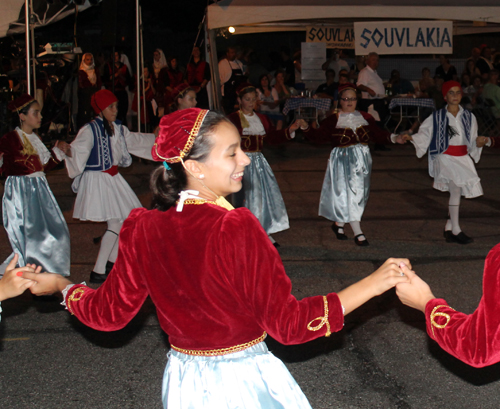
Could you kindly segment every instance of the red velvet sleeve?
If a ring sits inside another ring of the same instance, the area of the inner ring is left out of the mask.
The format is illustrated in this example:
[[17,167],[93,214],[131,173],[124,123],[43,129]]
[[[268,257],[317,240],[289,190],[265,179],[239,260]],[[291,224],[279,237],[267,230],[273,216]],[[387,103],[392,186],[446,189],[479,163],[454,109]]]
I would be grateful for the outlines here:
[[493,148],[500,149],[500,137],[490,137],[491,143],[490,148]]
[[[303,132],[306,139],[311,142],[318,144],[329,144],[334,146],[334,147],[339,145],[338,140],[340,139],[335,136],[337,121],[338,119],[336,114],[333,114],[324,119],[321,123],[319,128],[313,128],[310,126]],[[339,131],[343,131],[343,129]]]
[[[230,212],[224,219],[221,234],[221,265],[225,265],[229,283],[241,300],[242,304],[247,306],[248,312],[274,339],[284,344],[300,344],[326,335],[328,325],[321,321],[325,314],[325,305],[323,296],[315,296],[297,300],[291,293],[292,286],[279,255],[257,220],[248,209],[242,208]],[[328,310],[327,319],[332,333],[343,329],[344,318],[338,294],[331,293],[326,295]]]
[[483,367],[500,362],[500,245],[496,245],[486,258],[483,279],[483,296],[477,309],[470,316],[454,310],[442,299],[433,299],[427,303],[425,314],[428,334],[446,351],[462,361],[474,367]]
[[72,287],[66,296],[65,300],[69,311],[73,314],[84,324],[97,330],[106,331],[114,331],[123,328],[137,313],[143,304],[148,294],[142,274],[142,268],[136,263],[137,257],[136,251],[138,247],[133,245],[135,233],[134,229],[136,218],[147,210],[142,208],[133,210],[123,225],[120,233],[118,257],[113,268],[105,282],[96,290],[80,285]]
[[390,137],[391,133],[387,131],[380,128],[376,123],[375,119],[368,113],[362,112],[363,116],[368,123],[367,129],[368,129],[370,140],[376,143],[381,144],[392,144]]
[[280,130],[276,130],[276,129],[265,115],[261,114],[255,112],[261,121],[264,127],[266,134],[265,142],[271,144],[280,144],[291,140],[292,139],[290,135],[289,128]]

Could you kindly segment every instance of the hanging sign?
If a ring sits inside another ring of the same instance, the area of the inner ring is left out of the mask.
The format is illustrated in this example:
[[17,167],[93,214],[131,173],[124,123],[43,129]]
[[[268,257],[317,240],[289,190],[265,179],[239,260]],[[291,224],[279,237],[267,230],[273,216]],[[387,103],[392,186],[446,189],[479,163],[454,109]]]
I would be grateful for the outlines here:
[[355,42],[355,51],[357,55],[365,55],[371,52],[375,52],[379,54],[453,54],[453,21],[414,21],[382,22],[354,22]]
[[321,42],[326,43],[326,48],[354,49],[354,28],[324,27],[318,27],[308,26],[306,29],[306,42]]

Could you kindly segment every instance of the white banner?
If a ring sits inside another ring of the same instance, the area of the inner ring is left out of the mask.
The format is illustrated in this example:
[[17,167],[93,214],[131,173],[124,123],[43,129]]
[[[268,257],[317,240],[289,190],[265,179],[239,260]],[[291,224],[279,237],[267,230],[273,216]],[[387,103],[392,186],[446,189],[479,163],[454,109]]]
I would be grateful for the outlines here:
[[306,29],[306,42],[321,42],[326,43],[326,48],[354,49],[354,28],[317,27],[308,26]]
[[453,54],[453,21],[404,21],[394,22],[390,21],[388,22],[354,22],[355,42],[355,49],[356,55],[366,55],[371,52],[375,52],[379,54]]

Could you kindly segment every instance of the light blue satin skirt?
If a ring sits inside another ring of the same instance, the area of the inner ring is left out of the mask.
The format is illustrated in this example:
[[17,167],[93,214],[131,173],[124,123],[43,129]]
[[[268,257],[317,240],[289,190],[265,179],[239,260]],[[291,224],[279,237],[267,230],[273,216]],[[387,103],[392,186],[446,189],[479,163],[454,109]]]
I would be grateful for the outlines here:
[[[6,180],[4,188],[3,205],[3,223],[8,235],[13,252],[20,254],[18,265],[23,266],[29,263],[41,265],[44,271],[61,274],[67,277],[70,273],[70,240],[68,228],[62,213],[45,177],[9,176]],[[10,255],[6,261],[10,261],[14,254]]]
[[262,153],[258,152],[246,153],[252,162],[245,168],[243,182],[243,187],[245,198],[244,204],[257,218],[268,235],[282,231],[289,228],[289,221],[286,209],[278,184],[270,166]]
[[168,361],[164,374],[162,396],[164,408],[177,409],[311,409],[310,404],[298,385],[282,362],[269,352],[265,343],[260,343],[243,351],[226,355],[209,357],[188,355],[172,350],[168,354]]
[[333,221],[346,223],[354,221],[361,221],[364,210],[369,197],[372,162],[371,154],[367,145],[358,144],[344,148],[334,148],[331,153],[328,164],[322,188],[319,209],[319,215]]

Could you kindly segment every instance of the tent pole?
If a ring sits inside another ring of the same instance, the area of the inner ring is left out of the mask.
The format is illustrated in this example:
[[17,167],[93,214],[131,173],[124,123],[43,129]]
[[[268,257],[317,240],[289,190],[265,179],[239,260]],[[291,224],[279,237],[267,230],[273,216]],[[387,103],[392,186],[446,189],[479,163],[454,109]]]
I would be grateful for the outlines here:
[[[35,100],[37,96],[36,93],[37,93],[36,88],[37,90],[36,83],[36,63],[35,56],[36,58],[35,38],[34,31],[35,23],[31,24],[31,15],[30,18],[30,30],[31,40],[30,42],[32,58],[31,57],[32,62],[33,80],[33,88]],[[30,0],[30,8],[32,12],[33,10],[33,0]],[[43,106],[44,100],[40,101],[40,105],[43,107]]]
[[26,71],[27,89],[27,93],[31,95],[32,93],[31,87],[30,64],[31,57],[30,48],[30,39],[29,16],[29,0],[25,0],[25,39],[26,61]]
[[140,102],[140,24],[139,26],[140,17],[139,19],[140,11],[139,0],[136,0],[136,73],[137,71],[136,80],[136,87],[137,93],[136,91],[137,105],[138,109],[137,110],[137,123],[138,131],[140,132],[141,115]]
[[221,93],[220,78],[218,67],[218,63],[216,43],[216,37],[215,30],[208,30],[207,23],[207,19],[205,19],[205,28],[206,36],[208,32],[208,41],[206,42],[209,55],[210,59],[211,73],[211,86],[212,104],[211,109],[221,111],[221,101],[222,97]]
[[[143,37],[143,32],[142,11],[142,7],[138,10],[140,11],[139,15],[140,23],[140,47],[141,55],[140,64],[139,66],[143,69],[138,73],[142,79],[141,83],[142,87],[143,110],[145,125],[144,131],[147,132],[147,122],[146,101],[145,88],[144,65],[143,67],[144,60]],[[140,124],[139,125],[139,132],[141,131]],[[138,112],[140,109],[140,104],[138,107]]]

